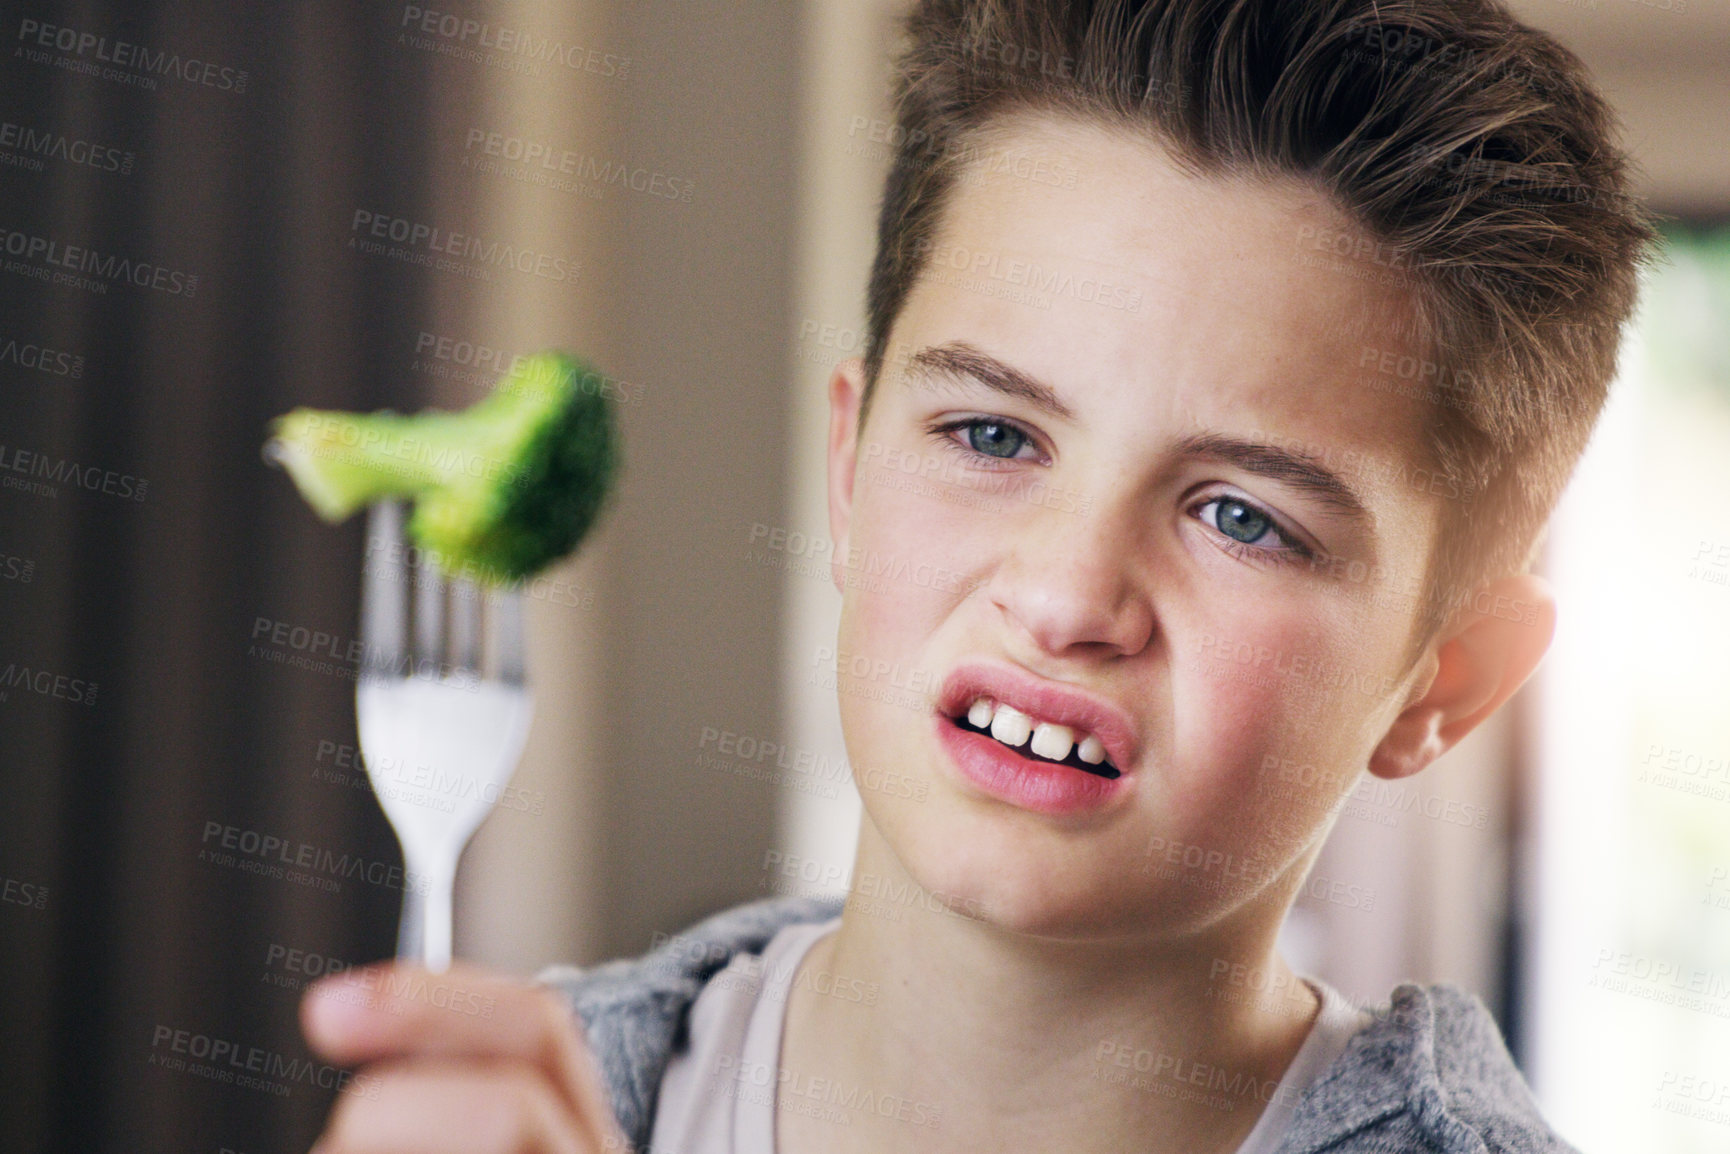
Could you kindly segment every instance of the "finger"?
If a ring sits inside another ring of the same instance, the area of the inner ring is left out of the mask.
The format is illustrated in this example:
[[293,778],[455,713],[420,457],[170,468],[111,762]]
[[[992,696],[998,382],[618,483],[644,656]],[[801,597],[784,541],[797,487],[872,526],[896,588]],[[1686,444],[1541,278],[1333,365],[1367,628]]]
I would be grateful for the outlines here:
[[301,1006],[302,1026],[310,1044],[330,1062],[351,1066],[386,1058],[468,1058],[492,1061],[521,1061],[540,1068],[580,1116],[597,1120],[597,1125],[616,1126],[599,1075],[567,1004],[547,988],[458,965],[439,975],[413,965],[387,963],[326,978],[310,989]]
[[374,1072],[366,1095],[344,1095],[315,1150],[318,1154],[568,1154],[602,1154],[601,1132],[570,1114],[559,1094],[536,1068],[520,1063],[460,1066],[447,1063],[395,1062]]

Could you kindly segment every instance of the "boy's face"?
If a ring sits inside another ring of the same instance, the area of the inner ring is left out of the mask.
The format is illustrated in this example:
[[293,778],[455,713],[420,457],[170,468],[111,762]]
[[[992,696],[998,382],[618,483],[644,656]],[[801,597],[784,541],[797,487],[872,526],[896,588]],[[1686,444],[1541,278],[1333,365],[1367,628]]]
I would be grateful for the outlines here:
[[[1188,177],[1149,141],[1065,120],[1017,122],[1011,144],[1050,165],[997,166],[955,189],[931,260],[896,323],[865,428],[831,441],[831,507],[844,594],[837,673],[843,728],[870,824],[918,884],[1002,925],[1045,934],[1182,933],[1214,922],[1261,894],[1280,911],[1329,823],[1329,813],[1434,664],[1403,661],[1442,499],[1429,493],[1418,402],[1365,384],[1365,348],[1421,355],[1396,338],[1397,292],[1367,278],[1378,266],[1343,271],[1304,263],[1316,235],[1355,234],[1319,194],[1301,188]],[[1090,722],[1120,762],[1117,779],[1029,759],[953,720],[988,683],[1011,702]],[[842,435],[858,399],[858,365],[841,367],[833,389]],[[1072,170],[1078,181],[1039,179]]]

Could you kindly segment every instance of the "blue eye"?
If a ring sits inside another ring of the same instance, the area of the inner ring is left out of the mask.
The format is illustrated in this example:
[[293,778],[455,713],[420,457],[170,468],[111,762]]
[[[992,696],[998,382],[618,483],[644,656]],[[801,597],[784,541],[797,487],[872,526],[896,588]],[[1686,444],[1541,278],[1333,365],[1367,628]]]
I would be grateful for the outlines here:
[[967,424],[969,446],[975,451],[982,454],[1005,459],[1014,457],[1022,446],[1028,443],[1027,437],[1019,430],[1011,426],[996,422],[977,421]]
[[1226,538],[1228,551],[1240,556],[1257,554],[1265,558],[1306,557],[1311,553],[1298,539],[1281,529],[1268,512],[1243,499],[1219,495],[1194,508],[1200,519]]
[[[931,431],[938,436],[946,447],[976,463],[985,464],[979,458],[989,458],[990,462],[1019,460],[1037,460],[1040,456],[1037,444],[1032,435],[1019,426],[1001,419],[986,417],[972,417],[951,421],[934,427]],[[958,440],[953,434],[965,430],[965,440]]]
[[1219,499],[1215,515],[1216,527],[1224,534],[1242,543],[1253,544],[1274,527],[1271,519],[1257,509],[1244,502],[1231,499]]

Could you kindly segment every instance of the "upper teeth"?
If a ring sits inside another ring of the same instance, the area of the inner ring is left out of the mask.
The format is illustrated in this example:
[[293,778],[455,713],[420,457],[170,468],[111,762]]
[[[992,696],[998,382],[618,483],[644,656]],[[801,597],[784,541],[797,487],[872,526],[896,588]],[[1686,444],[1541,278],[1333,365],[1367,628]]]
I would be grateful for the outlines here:
[[[980,697],[973,702],[967,714],[968,721],[977,728],[988,729],[996,740],[1013,747],[1020,747],[1032,738],[1031,751],[1037,755],[1054,760],[1064,760],[1077,744],[1075,731],[1070,727],[1042,721],[1038,721],[1006,704],[994,703],[990,698]],[[1076,753],[1083,762],[1096,765],[1107,760],[1103,743],[1094,735],[1084,734]]]

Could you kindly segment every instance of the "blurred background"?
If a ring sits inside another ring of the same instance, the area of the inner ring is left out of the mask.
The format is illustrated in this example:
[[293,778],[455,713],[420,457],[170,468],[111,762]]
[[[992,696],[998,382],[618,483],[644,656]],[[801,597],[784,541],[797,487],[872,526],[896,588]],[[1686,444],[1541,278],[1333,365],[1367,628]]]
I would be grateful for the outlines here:
[[[457,953],[514,972],[638,953],[712,910],[772,893],[842,892],[859,820],[830,679],[838,595],[830,583],[822,469],[828,368],[863,349],[862,295],[888,142],[885,85],[900,3],[887,0],[586,0],[582,3],[208,5],[152,1],[14,5],[0,23],[13,48],[0,73],[0,1124],[4,1150],[298,1152],[313,1140],[335,1091],[304,1080],[283,1095],[154,1065],[164,1028],[307,1061],[294,1019],[301,987],[319,972],[388,955],[395,941],[400,856],[355,753],[352,668],[335,656],[356,636],[362,527],[323,527],[258,453],[270,418],[298,404],[350,409],[460,407],[482,397],[511,356],[554,345],[584,350],[610,373],[624,433],[624,470],[602,527],[527,597],[537,712],[513,807],[497,809],[469,848],[459,882]],[[1560,633],[1538,679],[1499,717],[1417,780],[1355,793],[1314,873],[1373,901],[1312,883],[1284,933],[1294,963],[1369,1001],[1403,979],[1460,982],[1490,1004],[1554,1123],[1587,1151],[1712,1151],[1730,1146],[1730,4],[1723,0],[1525,0],[1515,8],[1582,54],[1623,116],[1647,199],[1670,218],[1669,261],[1652,276],[1611,410],[1553,528],[1545,564],[1563,603]],[[360,864],[346,875],[298,881],[209,850],[251,833]],[[426,245],[365,245],[375,221],[477,237],[536,260],[431,262]],[[114,273],[50,280],[70,245]]]

